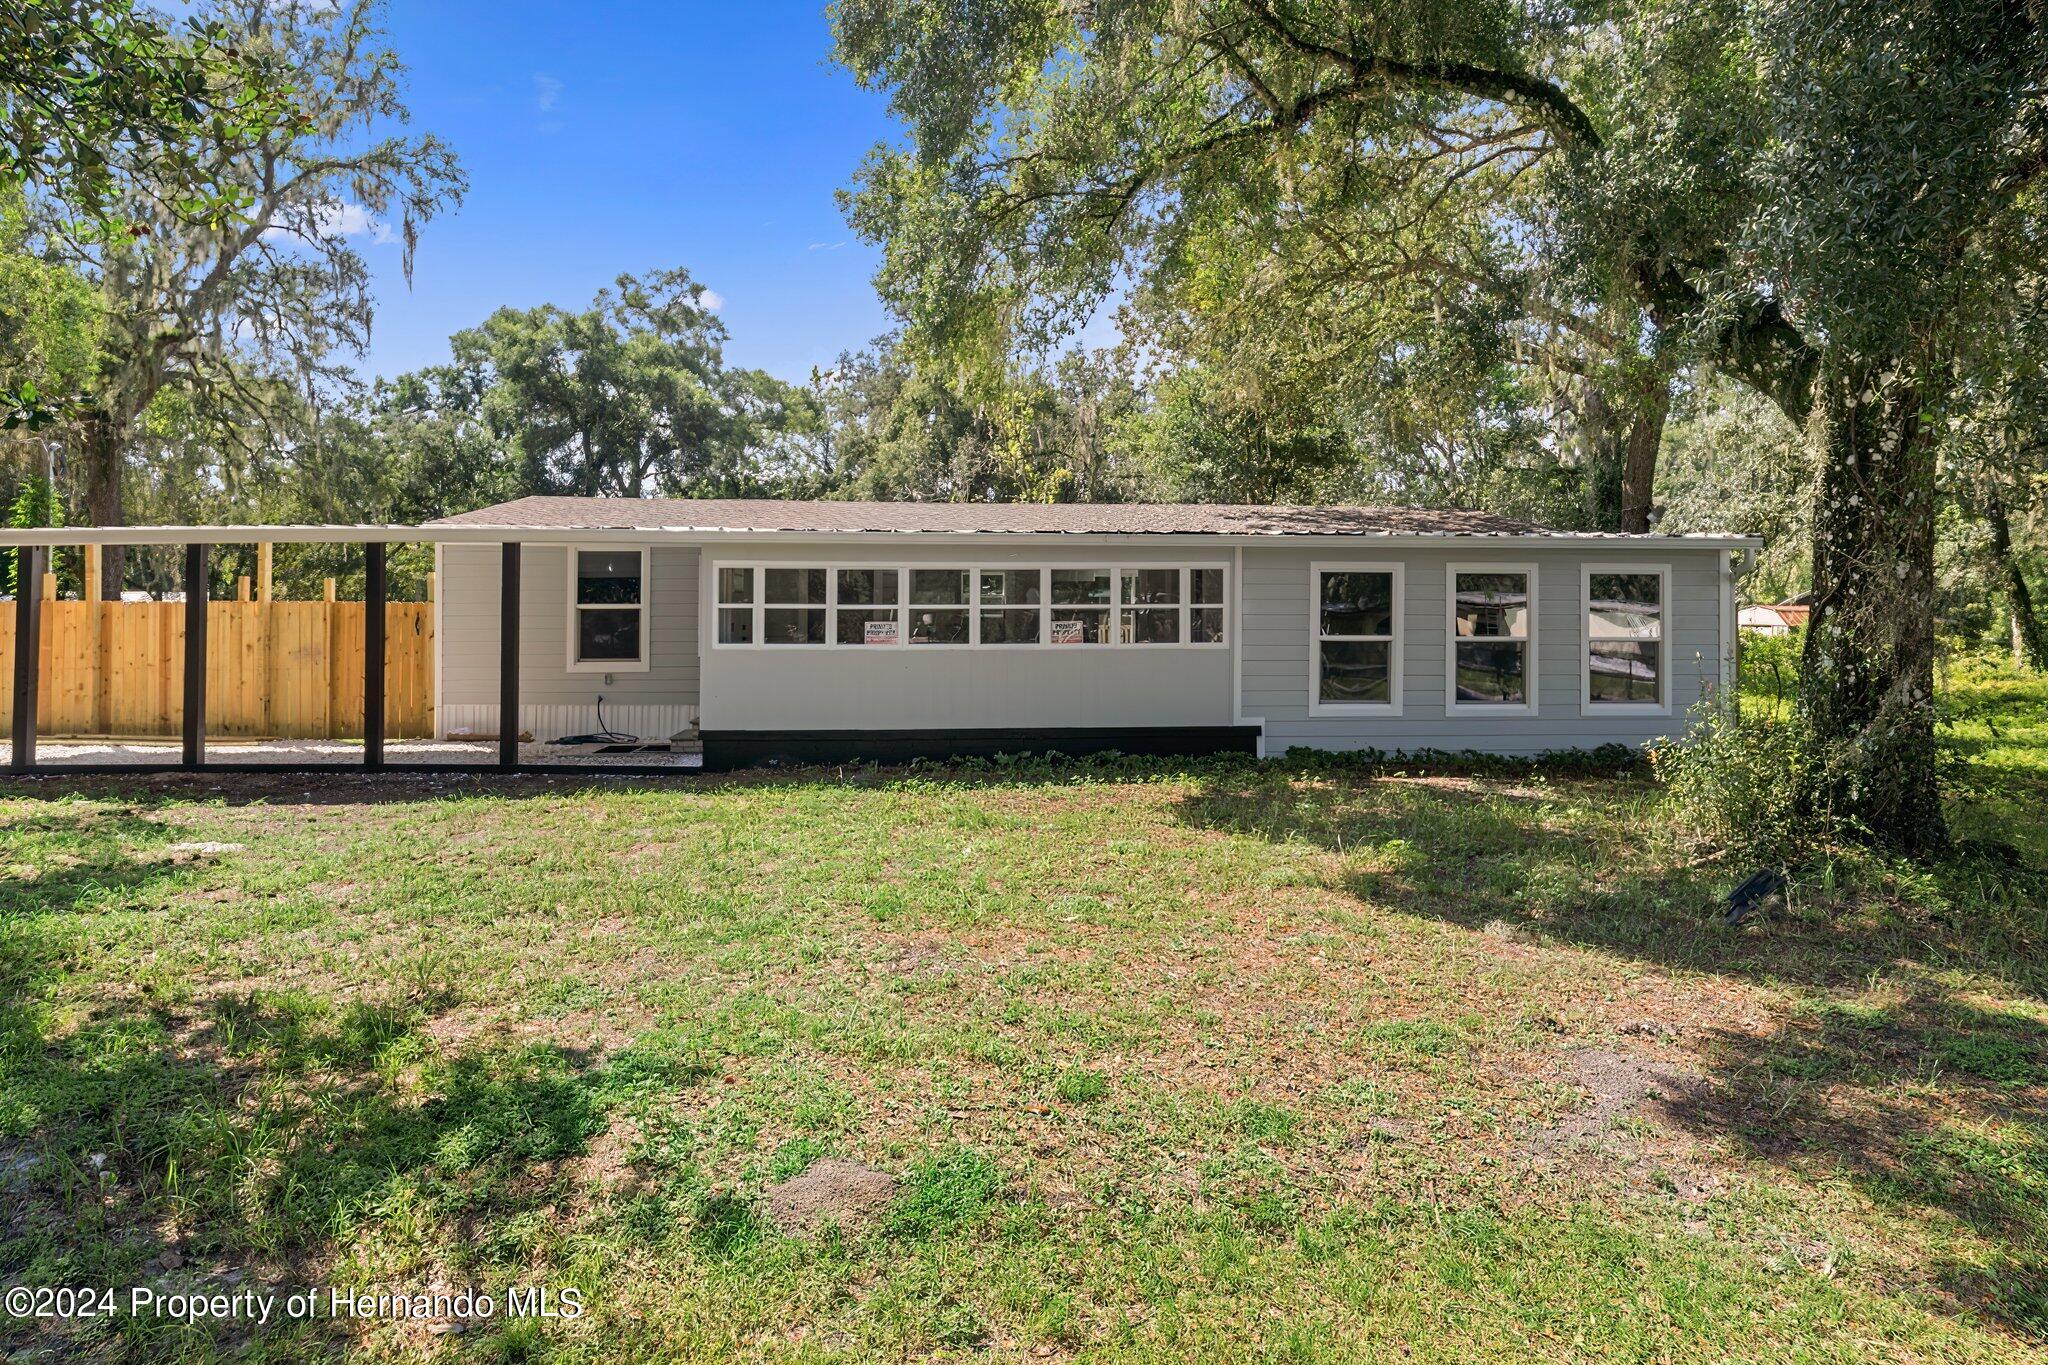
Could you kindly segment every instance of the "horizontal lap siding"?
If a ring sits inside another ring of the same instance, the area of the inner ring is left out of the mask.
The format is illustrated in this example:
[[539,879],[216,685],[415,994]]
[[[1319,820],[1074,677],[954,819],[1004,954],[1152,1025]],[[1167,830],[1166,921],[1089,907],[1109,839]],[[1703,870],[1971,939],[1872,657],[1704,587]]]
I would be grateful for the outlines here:
[[[1392,553],[1252,549],[1244,555],[1242,711],[1247,719],[1264,719],[1267,751],[1275,754],[1295,745],[1336,749],[1475,750],[1514,754],[1615,743],[1641,744],[1682,730],[1687,714],[1721,673],[1719,552],[1691,550],[1663,555],[1634,552],[1527,551],[1476,547]],[[1405,566],[1402,661],[1403,709],[1399,717],[1370,718],[1309,715],[1309,566],[1314,562],[1397,562]],[[1538,714],[1492,718],[1445,713],[1447,568],[1451,564],[1535,564],[1538,578]],[[1604,563],[1669,563],[1672,589],[1667,622],[1672,709],[1669,715],[1581,715],[1580,651],[1583,645],[1581,565]]]
[[[656,546],[650,553],[649,641],[652,667],[648,671],[614,673],[608,685],[602,673],[568,671],[568,550],[561,546],[528,546],[523,551],[521,570],[520,685],[522,726],[542,740],[595,729],[595,701],[603,694],[606,724],[654,739],[685,727],[694,717],[699,695],[697,548]],[[494,729],[498,694],[500,547],[447,545],[441,550],[441,647],[443,726],[449,729]]]

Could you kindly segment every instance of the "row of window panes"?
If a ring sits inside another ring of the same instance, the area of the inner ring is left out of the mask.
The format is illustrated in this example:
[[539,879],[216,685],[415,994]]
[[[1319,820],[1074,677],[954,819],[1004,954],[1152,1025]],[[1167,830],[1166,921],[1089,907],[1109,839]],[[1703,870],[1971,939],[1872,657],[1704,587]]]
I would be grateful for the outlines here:
[[1011,568],[980,570],[949,568],[824,568],[724,566],[717,570],[718,641],[722,644],[946,645],[1125,644],[1221,644],[1224,640],[1224,571],[1219,568]]
[[[1321,573],[1318,585],[1319,641],[1318,700],[1333,705],[1388,705],[1392,702],[1395,628],[1394,575],[1387,571],[1331,571]],[[1525,705],[1528,697],[1530,585],[1525,572],[1457,573],[1453,611],[1455,695],[1459,705]],[[1662,577],[1655,573],[1596,573],[1589,575],[1588,628],[1589,699],[1594,703],[1657,704],[1661,701]]]

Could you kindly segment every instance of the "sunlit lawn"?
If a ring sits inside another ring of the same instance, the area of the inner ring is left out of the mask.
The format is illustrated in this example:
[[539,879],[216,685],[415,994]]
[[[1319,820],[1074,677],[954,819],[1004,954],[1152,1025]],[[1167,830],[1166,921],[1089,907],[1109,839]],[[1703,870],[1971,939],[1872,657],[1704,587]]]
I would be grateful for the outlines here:
[[[1705,908],[1749,869],[1698,862],[1669,839],[1648,778],[1378,772],[1279,762],[824,772],[653,783],[327,778],[51,781],[0,788],[0,1280],[10,1285],[579,1287],[589,1311],[576,1321],[273,1324],[179,1331],[122,1317],[60,1327],[0,1319],[0,1350],[294,1359],[319,1351],[468,1358],[1381,1359],[2022,1359],[2048,1346],[2048,1014],[2041,876],[1981,856],[1928,872],[1847,857],[1807,869],[1786,912],[1759,928],[1721,929]],[[2048,687],[1974,668],[1949,688],[1965,780],[1957,828],[2048,858]],[[784,1235],[763,1191],[834,1156],[896,1176],[894,1198],[813,1236]]]

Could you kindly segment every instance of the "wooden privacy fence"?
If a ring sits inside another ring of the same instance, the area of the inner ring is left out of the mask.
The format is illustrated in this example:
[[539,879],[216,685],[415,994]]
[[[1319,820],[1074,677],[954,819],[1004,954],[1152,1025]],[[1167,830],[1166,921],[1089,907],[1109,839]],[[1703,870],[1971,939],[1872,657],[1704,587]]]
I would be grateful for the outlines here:
[[[364,603],[341,601],[209,601],[205,729],[213,737],[350,738],[363,736]],[[48,596],[40,604],[41,636],[37,730],[43,736],[178,736],[182,727],[184,603],[57,600]],[[388,602],[386,606],[386,734],[393,738],[430,738],[434,733],[434,644],[432,602]],[[15,612],[0,612],[0,680],[13,675]],[[0,688],[0,729],[11,722],[11,689]]]

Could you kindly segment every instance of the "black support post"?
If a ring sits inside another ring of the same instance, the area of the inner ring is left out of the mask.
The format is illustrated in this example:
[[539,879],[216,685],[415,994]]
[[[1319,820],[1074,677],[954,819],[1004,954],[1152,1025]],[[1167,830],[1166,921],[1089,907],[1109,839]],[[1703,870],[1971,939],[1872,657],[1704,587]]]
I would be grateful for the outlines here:
[[185,614],[182,738],[182,765],[190,769],[202,766],[204,759],[208,648],[208,546],[197,543],[186,545],[184,578]]
[[38,708],[40,595],[45,551],[39,547],[21,547],[15,554],[15,646],[12,695],[10,769],[27,772],[35,766],[36,714]]
[[385,713],[386,547],[382,542],[369,542],[364,545],[365,593],[364,616],[364,768],[372,770],[382,769],[384,765]]
[[509,540],[501,546],[501,619],[499,748],[498,763],[501,768],[515,768],[519,761],[519,727],[518,723],[521,578],[521,544]]

